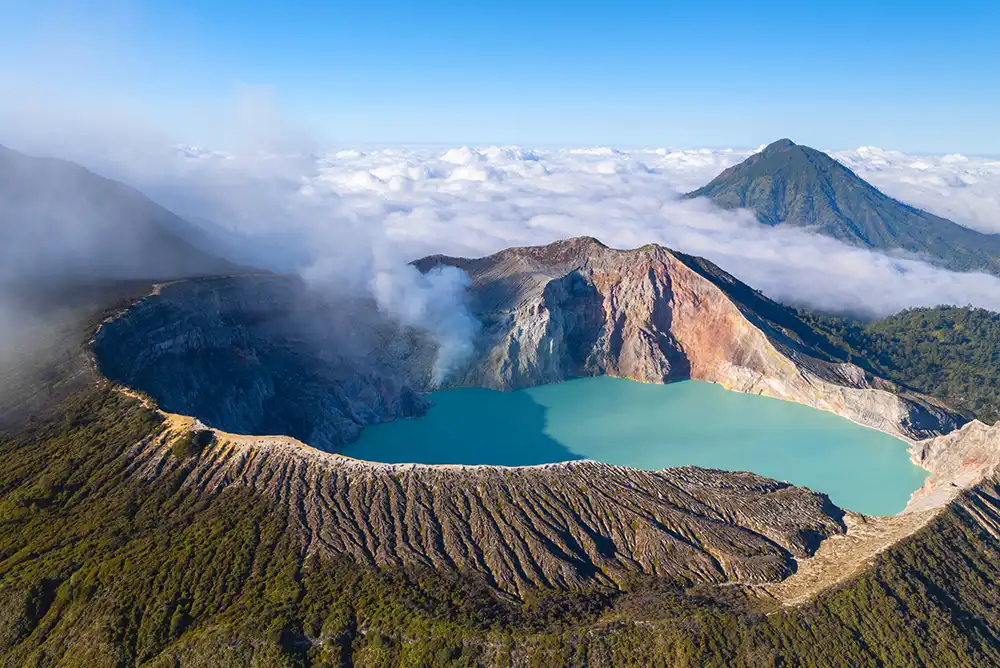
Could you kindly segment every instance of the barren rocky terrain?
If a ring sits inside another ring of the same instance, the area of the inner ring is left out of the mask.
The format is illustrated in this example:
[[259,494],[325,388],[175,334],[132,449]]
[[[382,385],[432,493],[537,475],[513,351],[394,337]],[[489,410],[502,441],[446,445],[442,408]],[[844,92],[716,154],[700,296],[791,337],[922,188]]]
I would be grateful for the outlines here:
[[844,532],[843,513],[823,495],[749,473],[734,473],[688,467],[649,472],[586,461],[528,467],[456,467],[376,464],[332,456],[286,438],[223,434],[192,463],[176,460],[169,445],[191,425],[190,419],[171,415],[172,430],[137,446],[127,455],[136,474],[151,482],[184,469],[186,486],[212,497],[232,486],[252,488],[273,498],[275,511],[288,514],[288,523],[306,534],[309,553],[350,556],[369,566],[428,566],[478,573],[500,590],[517,595],[530,588],[582,589],[596,585],[617,586],[634,575],[653,575],[695,583],[761,583],[781,580],[795,571],[795,560],[811,556],[824,538]]

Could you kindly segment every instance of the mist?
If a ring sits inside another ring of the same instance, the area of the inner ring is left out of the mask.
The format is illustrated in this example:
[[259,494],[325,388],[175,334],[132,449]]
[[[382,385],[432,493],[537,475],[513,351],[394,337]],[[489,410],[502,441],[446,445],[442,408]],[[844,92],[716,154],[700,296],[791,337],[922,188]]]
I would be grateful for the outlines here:
[[[387,147],[360,149],[329,148],[312,153],[279,150],[227,151],[183,145],[158,154],[157,160],[107,162],[105,168],[128,178],[187,218],[219,221],[241,241],[241,261],[281,271],[301,271],[314,265],[344,286],[359,282],[370,288],[378,273],[432,253],[478,257],[513,246],[543,244],[569,237],[589,234],[616,248],[633,248],[652,242],[709,259],[774,299],[798,306],[868,317],[882,317],[908,307],[954,304],[1000,309],[1000,280],[990,274],[949,272],[929,259],[900,252],[881,253],[851,246],[805,229],[761,226],[748,211],[721,211],[710,202],[681,200],[681,194],[705,183],[722,170],[744,159],[751,151],[692,149],[533,149],[521,147]],[[1000,219],[1000,207],[978,215]]]
[[[0,299],[0,364],[28,356],[35,321],[26,318],[22,307],[42,286],[67,287],[112,281],[153,280],[266,271],[301,275],[317,300],[351,307],[370,299],[385,319],[429,333],[438,349],[430,380],[435,386],[442,384],[470,358],[480,324],[468,309],[464,293],[469,278],[453,267],[423,274],[407,263],[411,260],[376,221],[329,194],[310,196],[301,193],[301,169],[313,159],[299,144],[283,147],[274,134],[250,132],[254,137],[270,137],[272,144],[247,144],[220,157],[211,170],[193,169],[184,160],[201,152],[191,147],[157,144],[158,133],[135,143],[136,134],[111,142],[101,151],[92,150],[99,131],[72,142],[60,133],[61,146],[45,148],[39,140],[45,133],[34,129],[18,135],[20,145],[29,144],[39,151],[70,157],[93,168],[92,172],[72,162],[29,156],[0,147],[0,216],[8,243],[0,247],[0,294],[17,297]],[[376,326],[369,318],[313,323],[334,348],[350,349],[349,341],[363,338],[365,333],[345,330]],[[186,215],[179,217],[127,185],[100,177],[96,172],[141,185]]]
[[[323,299],[371,299],[389,321],[428,332],[439,347],[431,382],[444,385],[474,354],[479,325],[466,303],[467,276],[453,267],[421,275],[409,262],[432,253],[479,257],[512,246],[542,244],[570,236],[591,235],[618,249],[654,242],[708,259],[778,301],[835,313],[877,318],[907,307],[965,303],[1000,311],[1000,280],[988,274],[950,272],[919,256],[863,250],[802,229],[760,226],[748,211],[722,211],[706,200],[681,200],[682,193],[704,184],[720,171],[744,159],[753,150],[478,147],[340,147],[316,139],[282,114],[269,92],[252,89],[219,115],[227,129],[212,143],[197,146],[132,114],[75,108],[73,117],[52,110],[67,107],[23,100],[0,105],[0,144],[77,162],[95,173],[63,162],[35,160],[1,152],[7,172],[0,188],[0,213],[8,241],[0,251],[0,293],[17,294],[38,283],[164,278],[257,270],[297,274]],[[21,317],[9,299],[0,301],[0,334],[7,350],[26,336]],[[977,196],[970,226],[986,229],[1000,218],[1000,208]],[[953,167],[992,175],[990,162],[951,159],[934,162],[937,172]],[[880,186],[910,163],[896,154],[895,172],[883,171]],[[899,192],[911,192],[918,181],[900,176]],[[878,154],[870,152],[837,154],[844,162]],[[924,189],[919,198],[933,211],[933,190]],[[951,211],[961,211],[950,191]]]

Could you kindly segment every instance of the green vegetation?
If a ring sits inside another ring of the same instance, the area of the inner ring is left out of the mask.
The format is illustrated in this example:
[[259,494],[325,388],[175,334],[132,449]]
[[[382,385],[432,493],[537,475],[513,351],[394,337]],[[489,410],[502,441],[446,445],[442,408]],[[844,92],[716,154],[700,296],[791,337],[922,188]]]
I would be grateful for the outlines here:
[[826,334],[832,342],[847,352],[846,358],[879,375],[905,386],[940,399],[970,416],[991,424],[1000,419],[1000,313],[969,307],[940,306],[942,307],[910,309],[871,323],[805,313],[801,314],[810,324]]
[[61,410],[61,402],[74,392],[97,380],[91,371],[90,352],[87,343],[104,319],[132,304],[151,290],[151,283],[147,281],[118,281],[93,283],[51,284],[42,283],[19,287],[17,293],[23,320],[16,323],[5,323],[8,327],[4,335],[13,337],[14,347],[9,340],[4,340],[0,357],[0,431],[11,428],[25,421],[39,418],[54,409]]
[[148,438],[159,438],[161,420],[137,402],[103,387],[76,393],[66,401],[64,414],[0,442],[0,665],[162,666],[495,665],[849,666],[992,665],[1000,663],[1000,611],[994,595],[1000,576],[1000,545],[969,515],[957,507],[916,536],[887,552],[866,574],[800,609],[782,611],[731,588],[686,588],[658,579],[636,579],[622,591],[530,592],[520,602],[501,597],[473,574],[414,569],[375,570],[344,559],[321,560],[305,555],[307,539],[285,512],[273,512],[273,500],[234,486],[212,493],[184,483],[192,464],[183,463],[175,472],[148,479],[130,466],[130,450]]
[[884,194],[825,153],[784,139],[775,142],[735,166],[724,171],[704,187],[687,194],[686,197],[709,197],[720,207],[729,209],[744,208],[752,210],[761,224],[809,227],[820,233],[860,247],[888,250],[901,249],[938,258],[949,268],[960,271],[983,270],[996,274],[1000,273],[1000,238],[971,229],[902,203]]
[[[976,519],[994,511],[978,498],[975,516],[957,504],[916,535],[889,549],[862,575],[800,608],[785,611],[733,587],[689,587],[659,579],[637,578],[619,591],[528,591],[520,602],[500,595],[475,574],[426,569],[375,569],[344,558],[322,559],[307,555],[308,538],[290,512],[276,512],[274,499],[234,485],[211,490],[187,481],[199,453],[212,445],[208,436],[196,431],[170,443],[166,472],[136,470],[135,447],[160,447],[161,418],[87,373],[75,325],[60,336],[60,365],[19,376],[19,387],[44,376],[51,385],[30,407],[36,418],[0,435],[0,666],[433,666],[437,665],[610,666],[943,666],[1000,665],[1000,613],[996,593],[1000,577],[1000,542]],[[913,310],[870,324],[797,313],[769,302],[768,322],[821,349],[829,359],[850,359],[901,384],[937,396],[978,415],[996,419],[1000,316],[982,310],[946,308]],[[749,291],[740,298],[749,305],[767,300]]]
[[210,445],[214,439],[214,433],[210,430],[194,430],[186,433],[174,441],[171,447],[171,451],[177,459],[183,460],[198,454],[206,447]]

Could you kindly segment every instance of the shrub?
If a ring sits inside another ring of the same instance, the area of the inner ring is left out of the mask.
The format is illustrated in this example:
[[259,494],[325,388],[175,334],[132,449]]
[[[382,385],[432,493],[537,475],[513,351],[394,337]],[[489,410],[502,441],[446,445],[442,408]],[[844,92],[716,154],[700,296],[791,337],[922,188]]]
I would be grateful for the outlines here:
[[171,447],[172,452],[177,459],[184,460],[190,457],[198,455],[202,449],[213,443],[214,435],[211,430],[197,430],[188,432],[176,440]]

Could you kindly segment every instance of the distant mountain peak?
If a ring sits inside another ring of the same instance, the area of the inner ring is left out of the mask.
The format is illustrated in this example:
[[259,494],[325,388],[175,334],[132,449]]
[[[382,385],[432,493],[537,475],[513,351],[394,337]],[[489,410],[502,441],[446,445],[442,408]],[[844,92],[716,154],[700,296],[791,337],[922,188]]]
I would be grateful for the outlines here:
[[885,195],[827,154],[784,138],[774,142],[741,163],[725,170],[705,186],[687,194],[685,198],[706,197],[724,209],[746,208],[754,212],[760,223],[773,226],[782,225],[813,228],[818,232],[857,246],[881,250],[899,249],[931,258],[952,269],[964,271],[983,270],[1000,275],[1000,236],[984,234],[902,203]]
[[765,147],[764,151],[776,150],[798,146],[793,141],[787,138],[783,138],[775,141]]

